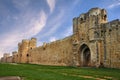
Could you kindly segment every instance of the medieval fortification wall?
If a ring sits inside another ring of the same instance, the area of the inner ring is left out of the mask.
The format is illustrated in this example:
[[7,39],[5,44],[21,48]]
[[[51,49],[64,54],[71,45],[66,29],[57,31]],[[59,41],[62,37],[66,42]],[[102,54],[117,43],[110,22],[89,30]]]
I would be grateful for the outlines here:
[[73,56],[72,51],[72,43],[71,45],[72,41],[72,37],[71,36],[66,38],[65,39],[56,41],[49,43],[44,43],[43,46],[38,47],[28,51],[29,55],[29,62],[32,63],[38,64],[53,65],[71,65],[73,64],[72,57]]
[[18,43],[18,52],[13,52],[13,56],[9,56],[9,54],[4,54],[3,59],[2,57],[1,62],[6,62],[25,63],[37,64],[50,65],[55,65],[70,66],[74,66],[93,67],[101,67],[120,68],[120,20],[114,20],[110,22],[107,21],[107,13],[105,9],[96,8],[92,8],[86,13],[81,14],[79,17],[75,17],[73,20],[73,35],[65,38],[61,40],[59,40],[49,43],[43,43],[43,45],[38,47],[36,47],[37,40],[35,39],[37,38],[33,38],[30,40],[22,40],[22,42],[20,43]]

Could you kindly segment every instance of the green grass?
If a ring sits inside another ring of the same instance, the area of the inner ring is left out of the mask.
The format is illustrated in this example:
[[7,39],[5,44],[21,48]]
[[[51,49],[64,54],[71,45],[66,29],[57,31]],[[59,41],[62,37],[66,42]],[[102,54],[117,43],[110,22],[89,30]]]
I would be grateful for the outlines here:
[[23,78],[25,79],[23,80],[98,80],[102,79],[109,80],[120,80],[120,69],[116,69],[102,68],[81,68],[71,67],[55,66],[46,66],[42,65],[28,64],[19,64],[15,65],[11,64],[5,64],[1,63],[0,66],[0,76],[19,76]]

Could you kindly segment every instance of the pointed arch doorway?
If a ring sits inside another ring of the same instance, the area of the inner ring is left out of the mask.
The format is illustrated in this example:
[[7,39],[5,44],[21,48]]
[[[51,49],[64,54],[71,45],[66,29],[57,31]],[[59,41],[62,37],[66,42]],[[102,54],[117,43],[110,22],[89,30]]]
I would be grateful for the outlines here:
[[81,60],[81,66],[85,67],[89,67],[90,65],[91,59],[91,55],[90,48],[85,44],[83,44],[80,48]]

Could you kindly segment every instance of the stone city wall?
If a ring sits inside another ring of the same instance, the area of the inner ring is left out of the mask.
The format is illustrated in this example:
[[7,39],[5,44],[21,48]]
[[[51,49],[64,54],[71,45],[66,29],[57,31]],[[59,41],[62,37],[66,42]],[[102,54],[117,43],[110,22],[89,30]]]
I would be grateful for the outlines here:
[[36,38],[31,38],[31,40],[21,40],[23,41],[18,44],[18,52],[13,52],[12,58],[9,54],[4,54],[3,59],[2,57],[1,62],[7,62],[24,63],[39,64],[48,65],[52,65],[71,66],[76,66],[91,67],[95,66],[98,67],[102,66],[112,68],[120,68],[120,22],[118,19],[110,22],[107,22],[107,13],[105,9],[96,8],[92,8],[86,13],[81,14],[79,17],[75,17],[73,20],[73,35],[65,38],[61,40],[59,40],[49,43],[44,43],[42,46],[36,47],[36,42],[37,44]]
[[106,27],[105,38],[105,42],[107,43],[103,44],[106,46],[105,51],[106,51],[105,54],[105,66],[107,67],[116,68],[120,68],[120,21],[118,20],[114,20],[114,21],[109,22],[103,26]]
[[68,37],[62,40],[55,41],[50,43],[44,43],[43,46],[38,47],[28,51],[29,56],[28,60],[29,60],[28,62],[36,64],[52,65],[68,65],[68,66],[73,64],[72,57],[73,59],[72,50],[72,43],[71,45],[72,41],[72,37]]

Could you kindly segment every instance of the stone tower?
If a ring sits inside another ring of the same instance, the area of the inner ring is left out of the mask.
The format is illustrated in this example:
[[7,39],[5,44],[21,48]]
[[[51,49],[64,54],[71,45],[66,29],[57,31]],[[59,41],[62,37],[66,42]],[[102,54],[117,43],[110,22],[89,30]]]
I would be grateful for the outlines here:
[[10,56],[10,54],[9,53],[5,53],[4,56],[4,58],[6,58]]
[[29,55],[28,50],[35,48],[36,48],[36,38],[31,38],[31,40],[24,40],[26,39],[22,40],[22,43],[19,43],[18,46],[18,61],[21,63],[27,63],[28,61],[28,59]]
[[13,63],[17,63],[18,61],[18,56],[17,51],[13,51],[15,52],[12,52],[12,58],[13,56],[12,61]]
[[5,53],[3,56],[3,62],[7,62],[7,58],[11,55],[9,53]]
[[[100,41],[102,40],[101,35],[101,24],[107,23],[107,13],[105,9],[95,8],[90,9],[87,13],[85,13],[81,14],[79,17],[75,17],[73,20],[73,33],[75,34],[73,34],[75,37],[75,39],[78,45],[73,45],[73,49],[77,49],[72,51],[74,52],[72,53],[75,53],[74,56],[75,65],[82,66],[94,66],[98,64],[100,64],[99,55],[102,42]],[[86,57],[87,56],[89,57]],[[77,61],[79,62],[76,62]]]
[[29,48],[29,40],[22,40],[22,45],[21,43],[19,47],[20,49],[19,51],[18,49],[19,59],[20,63],[26,63],[27,60],[26,59],[27,52]]
[[[89,37],[89,39],[91,39],[92,40],[95,36],[94,31],[95,33],[94,29],[95,31],[95,28],[99,27],[99,25],[103,23],[107,23],[107,13],[105,9],[95,8],[93,8],[89,10],[88,13],[84,13],[79,16],[80,17],[75,17],[73,20],[73,32],[74,34],[78,34],[79,35],[81,40],[86,39]],[[88,34],[89,32],[89,36]]]

